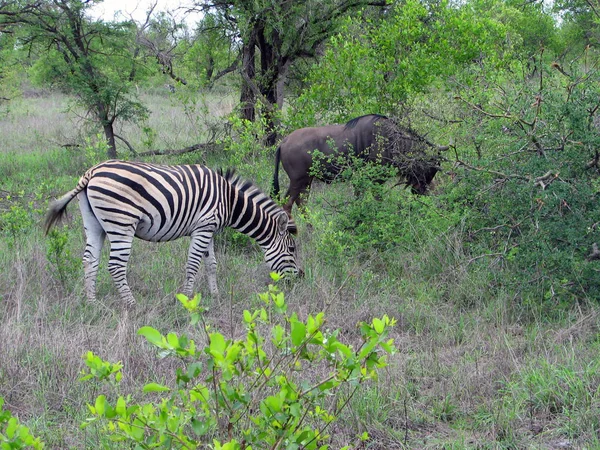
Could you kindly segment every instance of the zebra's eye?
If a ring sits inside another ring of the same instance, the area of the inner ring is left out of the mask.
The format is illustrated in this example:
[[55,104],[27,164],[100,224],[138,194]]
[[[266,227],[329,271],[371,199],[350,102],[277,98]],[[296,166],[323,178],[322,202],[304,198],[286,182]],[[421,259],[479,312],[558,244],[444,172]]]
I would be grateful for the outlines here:
[[293,254],[295,253],[296,249],[295,250],[295,245],[292,244],[288,246],[288,251]]

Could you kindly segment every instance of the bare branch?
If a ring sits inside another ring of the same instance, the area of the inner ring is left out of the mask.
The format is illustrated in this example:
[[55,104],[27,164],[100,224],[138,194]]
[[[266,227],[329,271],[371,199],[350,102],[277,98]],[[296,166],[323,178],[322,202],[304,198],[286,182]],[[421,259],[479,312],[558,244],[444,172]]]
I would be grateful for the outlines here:
[[137,153],[130,143],[122,137],[116,134],[114,134],[114,137],[117,138],[123,142],[129,149],[131,153],[135,156],[137,156]]
[[274,112],[275,108],[261,92],[257,85],[250,78],[246,72],[242,71],[241,73],[242,77],[253,93],[261,102],[264,106],[269,112]]
[[155,150],[143,152],[136,155],[140,157],[162,155],[179,155],[199,150],[212,148],[216,145],[213,143],[202,143],[198,144],[195,144],[191,146],[186,147],[182,149],[172,150]]
[[530,178],[521,175],[515,174],[508,174],[483,168],[479,168],[468,164],[458,159],[455,163],[456,165],[465,167],[471,170],[488,173],[495,175],[504,179],[519,179],[527,181],[530,181]]
[[229,73],[233,72],[238,69],[239,64],[241,59],[241,53],[228,67],[220,71],[215,75],[211,81],[211,86],[216,81]]
[[534,185],[539,185],[542,189],[543,190],[555,180],[557,179],[560,172],[555,173],[551,170],[542,176],[538,177],[534,179]]
[[586,165],[586,169],[589,169],[594,168],[599,169],[600,155],[599,151],[597,150],[595,150],[595,155],[592,160],[589,161]]

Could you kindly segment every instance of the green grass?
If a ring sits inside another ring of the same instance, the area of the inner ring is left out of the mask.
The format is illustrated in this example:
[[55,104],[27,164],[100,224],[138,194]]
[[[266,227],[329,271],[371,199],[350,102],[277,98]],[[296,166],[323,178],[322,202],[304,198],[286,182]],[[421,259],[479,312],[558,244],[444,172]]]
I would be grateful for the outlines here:
[[[342,420],[331,430],[335,449],[366,430],[371,436],[366,448],[552,448],[566,442],[574,448],[593,448],[599,445],[598,307],[582,302],[548,317],[536,299],[525,300],[511,285],[498,283],[511,273],[486,258],[474,260],[464,244],[468,238],[460,226],[449,226],[455,219],[437,215],[436,196],[417,206],[408,192],[394,188],[388,195],[401,206],[402,240],[388,249],[352,247],[351,228],[340,235],[338,220],[352,195],[349,184],[315,184],[309,200],[309,218],[297,217],[300,260],[307,276],[284,286],[287,302],[302,317],[326,309],[329,329],[339,329],[342,336],[358,344],[357,322],[386,314],[399,320],[393,334],[399,351],[377,383],[370,384],[356,394]],[[145,382],[173,383],[173,364],[163,362],[135,332],[145,324],[163,331],[196,334],[172,296],[182,283],[189,239],[157,244],[135,240],[129,268],[129,281],[139,304],[133,311],[125,311],[106,269],[107,248],[103,253],[98,282],[98,302],[90,305],[83,300],[83,276],[79,258],[84,248],[84,236],[77,204],[69,205],[63,264],[74,260],[70,275],[61,279],[56,263],[47,257],[49,242],[39,227],[49,200],[71,189],[95,157],[93,132],[78,141],[84,150],[61,148],[52,136],[66,116],[49,114],[64,107],[68,99],[59,95],[23,100],[9,116],[0,119],[0,131],[18,127],[4,145],[0,158],[0,394],[6,399],[6,406],[46,442],[49,449],[111,447],[98,430],[78,428],[88,415],[86,404],[101,392],[99,386],[78,382],[84,355],[90,349],[106,360],[124,362],[123,390],[137,396]],[[220,298],[209,298],[202,268],[197,286],[209,308],[207,320],[224,334],[235,335],[242,311],[260,303],[255,294],[264,291],[269,279],[261,250],[247,239],[228,230],[216,238]],[[152,110],[151,127],[156,133],[154,148],[179,148],[201,141],[206,134],[191,131],[192,117],[165,96],[146,96]],[[251,167],[262,188],[268,191],[273,161],[260,154]],[[122,132],[142,151],[144,130],[126,126]],[[217,115],[230,108],[207,96],[208,110]],[[152,158],[169,164],[201,158],[192,153],[179,158]],[[226,167],[228,160],[221,154],[209,154],[209,165]]]

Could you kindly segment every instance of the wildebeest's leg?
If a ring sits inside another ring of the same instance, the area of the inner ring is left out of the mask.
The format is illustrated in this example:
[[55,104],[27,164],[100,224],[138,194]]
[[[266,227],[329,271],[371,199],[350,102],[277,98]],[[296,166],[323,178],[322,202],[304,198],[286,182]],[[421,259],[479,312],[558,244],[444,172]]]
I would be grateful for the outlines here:
[[82,215],[84,228],[86,236],[86,247],[83,256],[85,290],[88,301],[96,301],[96,282],[101,252],[106,234],[100,223],[97,219],[92,210],[84,190],[78,196],[80,208]]
[[214,237],[209,243],[207,255],[205,259],[205,266],[207,271],[207,275],[210,294],[214,296],[218,295],[217,272],[217,264],[214,249]]
[[307,175],[297,179],[290,180],[290,185],[286,195],[287,201],[283,208],[285,210],[289,217],[292,217],[291,213],[294,202],[302,213],[304,213],[303,205],[306,201],[309,194],[309,190],[313,180],[313,177]]
[[[182,289],[183,294],[189,297],[193,295],[194,284],[201,260],[208,251],[210,260],[211,244],[213,237],[213,232],[201,231],[192,233],[190,246],[188,254],[188,259],[186,267],[186,277],[184,285]],[[216,274],[216,261],[215,262],[214,270]],[[213,257],[214,259],[214,250],[212,250]],[[209,270],[209,279],[210,277],[210,269]],[[216,275],[215,276],[215,285],[216,283]]]
[[128,307],[134,306],[136,302],[129,287],[127,279],[127,264],[130,257],[133,240],[137,223],[133,223],[127,227],[121,227],[113,232],[110,229],[106,231],[110,244],[110,252],[109,256],[108,269],[119,292],[121,299],[125,302]]

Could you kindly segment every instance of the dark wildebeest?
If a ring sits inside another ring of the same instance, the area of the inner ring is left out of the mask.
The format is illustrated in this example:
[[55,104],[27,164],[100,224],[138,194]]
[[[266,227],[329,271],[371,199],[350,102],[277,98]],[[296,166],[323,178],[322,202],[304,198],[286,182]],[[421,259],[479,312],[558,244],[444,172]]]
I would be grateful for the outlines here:
[[280,161],[290,180],[290,184],[286,195],[287,201],[283,208],[290,216],[294,202],[300,209],[308,194],[309,189],[315,175],[311,170],[313,163],[313,152],[317,150],[324,155],[323,166],[319,167],[321,175],[316,177],[330,183],[339,173],[342,166],[330,157],[337,155],[346,156],[350,154],[364,161],[375,162],[396,167],[408,186],[417,194],[424,194],[439,169],[439,156],[427,156],[426,148],[442,150],[415,133],[397,126],[392,120],[382,115],[371,114],[352,119],[347,124],[304,128],[296,130],[283,139],[276,152],[273,185],[273,197],[279,198],[279,165]]

